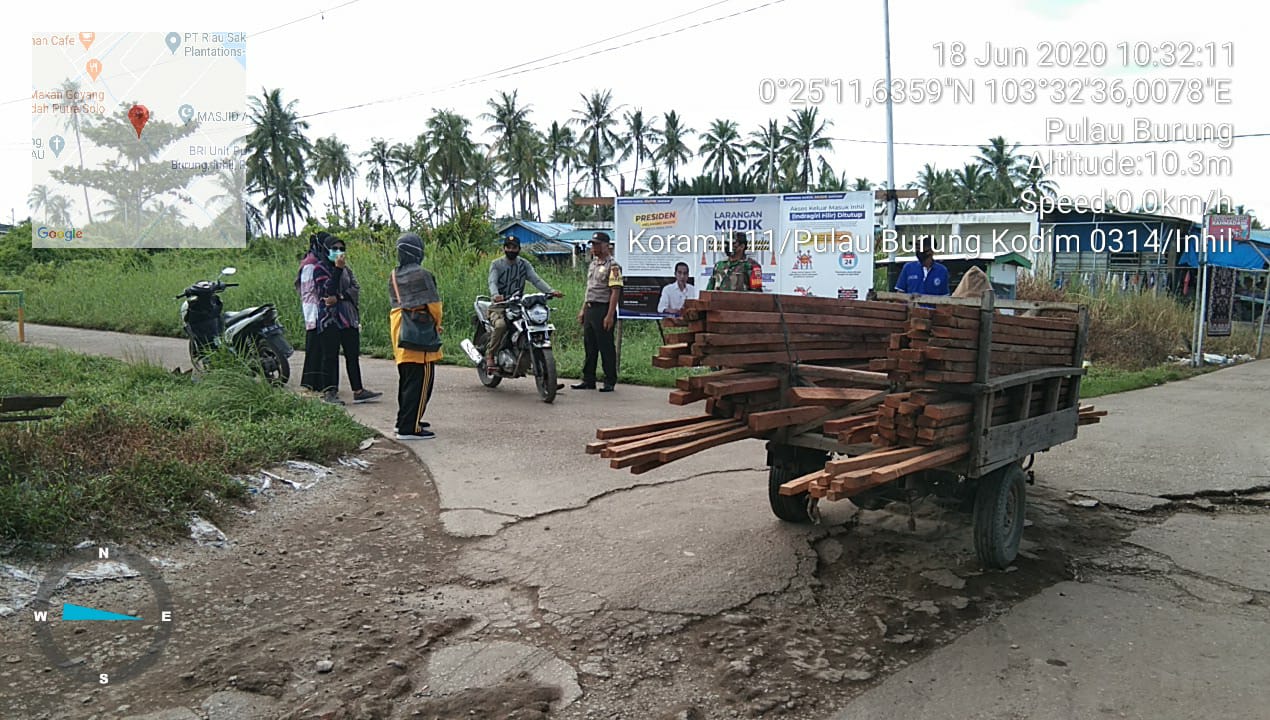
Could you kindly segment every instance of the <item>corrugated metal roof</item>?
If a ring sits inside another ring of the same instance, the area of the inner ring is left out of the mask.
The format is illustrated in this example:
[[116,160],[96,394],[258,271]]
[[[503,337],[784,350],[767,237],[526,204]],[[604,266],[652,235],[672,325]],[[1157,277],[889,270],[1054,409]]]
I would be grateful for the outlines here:
[[554,238],[557,241],[573,243],[586,243],[590,241],[592,236],[595,231],[588,229],[578,229],[563,233]]
[[542,222],[527,220],[515,220],[500,227],[497,231],[500,235],[506,232],[506,230],[516,225],[520,225],[534,234],[544,238],[553,239],[559,235],[574,230],[574,226],[570,224]]

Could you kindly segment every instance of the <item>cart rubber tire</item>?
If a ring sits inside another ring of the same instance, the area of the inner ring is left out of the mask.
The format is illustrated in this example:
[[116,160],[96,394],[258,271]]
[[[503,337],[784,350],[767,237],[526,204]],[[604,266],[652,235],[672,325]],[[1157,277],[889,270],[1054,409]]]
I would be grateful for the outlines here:
[[773,513],[779,519],[792,523],[809,524],[813,522],[808,512],[809,493],[805,492],[790,496],[780,495],[780,486],[786,482],[823,468],[827,457],[825,453],[799,448],[785,448],[769,450],[769,503]]
[[1018,462],[992,472],[980,479],[976,492],[973,515],[973,532],[976,554],[985,567],[1004,570],[1016,559],[1023,532],[1026,503],[1026,476]]

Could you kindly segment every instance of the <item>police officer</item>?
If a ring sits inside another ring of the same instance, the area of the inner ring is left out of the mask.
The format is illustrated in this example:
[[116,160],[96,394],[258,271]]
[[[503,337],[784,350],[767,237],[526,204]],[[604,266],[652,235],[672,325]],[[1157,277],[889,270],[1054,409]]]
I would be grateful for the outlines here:
[[579,390],[596,389],[596,375],[597,357],[603,361],[604,382],[600,392],[613,392],[617,379],[617,362],[614,335],[617,308],[623,284],[622,270],[612,257],[612,240],[606,232],[595,232],[592,237],[592,261],[589,266],[584,304],[578,315],[578,321],[583,326],[585,355],[582,373],[582,382],[571,387]]

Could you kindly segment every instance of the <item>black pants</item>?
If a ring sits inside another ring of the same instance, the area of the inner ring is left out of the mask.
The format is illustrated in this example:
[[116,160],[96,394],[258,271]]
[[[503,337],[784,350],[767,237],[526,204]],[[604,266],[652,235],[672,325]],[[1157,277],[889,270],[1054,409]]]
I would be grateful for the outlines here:
[[420,363],[406,362],[397,364],[399,375],[398,400],[398,411],[395,430],[402,435],[417,435],[422,429],[421,424],[431,396],[435,379],[435,363]]
[[359,360],[360,348],[360,332],[355,328],[333,329],[321,330],[318,335],[321,355],[321,362],[320,366],[321,382],[319,389],[323,391],[338,391],[339,383],[338,359],[342,349],[350,387],[355,393],[363,389]]
[[301,386],[307,390],[321,391],[324,387],[321,365],[322,353],[319,337],[319,332],[315,329],[306,330],[304,351],[305,355],[301,380]]
[[604,329],[604,321],[608,311],[608,303],[586,303],[583,324],[585,357],[582,370],[582,383],[596,384],[597,355],[602,360],[605,386],[614,386],[617,381],[617,361],[613,329]]

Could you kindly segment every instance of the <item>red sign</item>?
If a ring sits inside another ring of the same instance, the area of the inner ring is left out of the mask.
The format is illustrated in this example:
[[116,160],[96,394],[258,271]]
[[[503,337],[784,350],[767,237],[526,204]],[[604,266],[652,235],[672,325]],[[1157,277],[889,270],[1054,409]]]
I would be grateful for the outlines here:
[[1208,215],[1207,220],[1206,238],[1222,246],[1228,246],[1234,241],[1246,241],[1250,240],[1251,220],[1251,215]]

